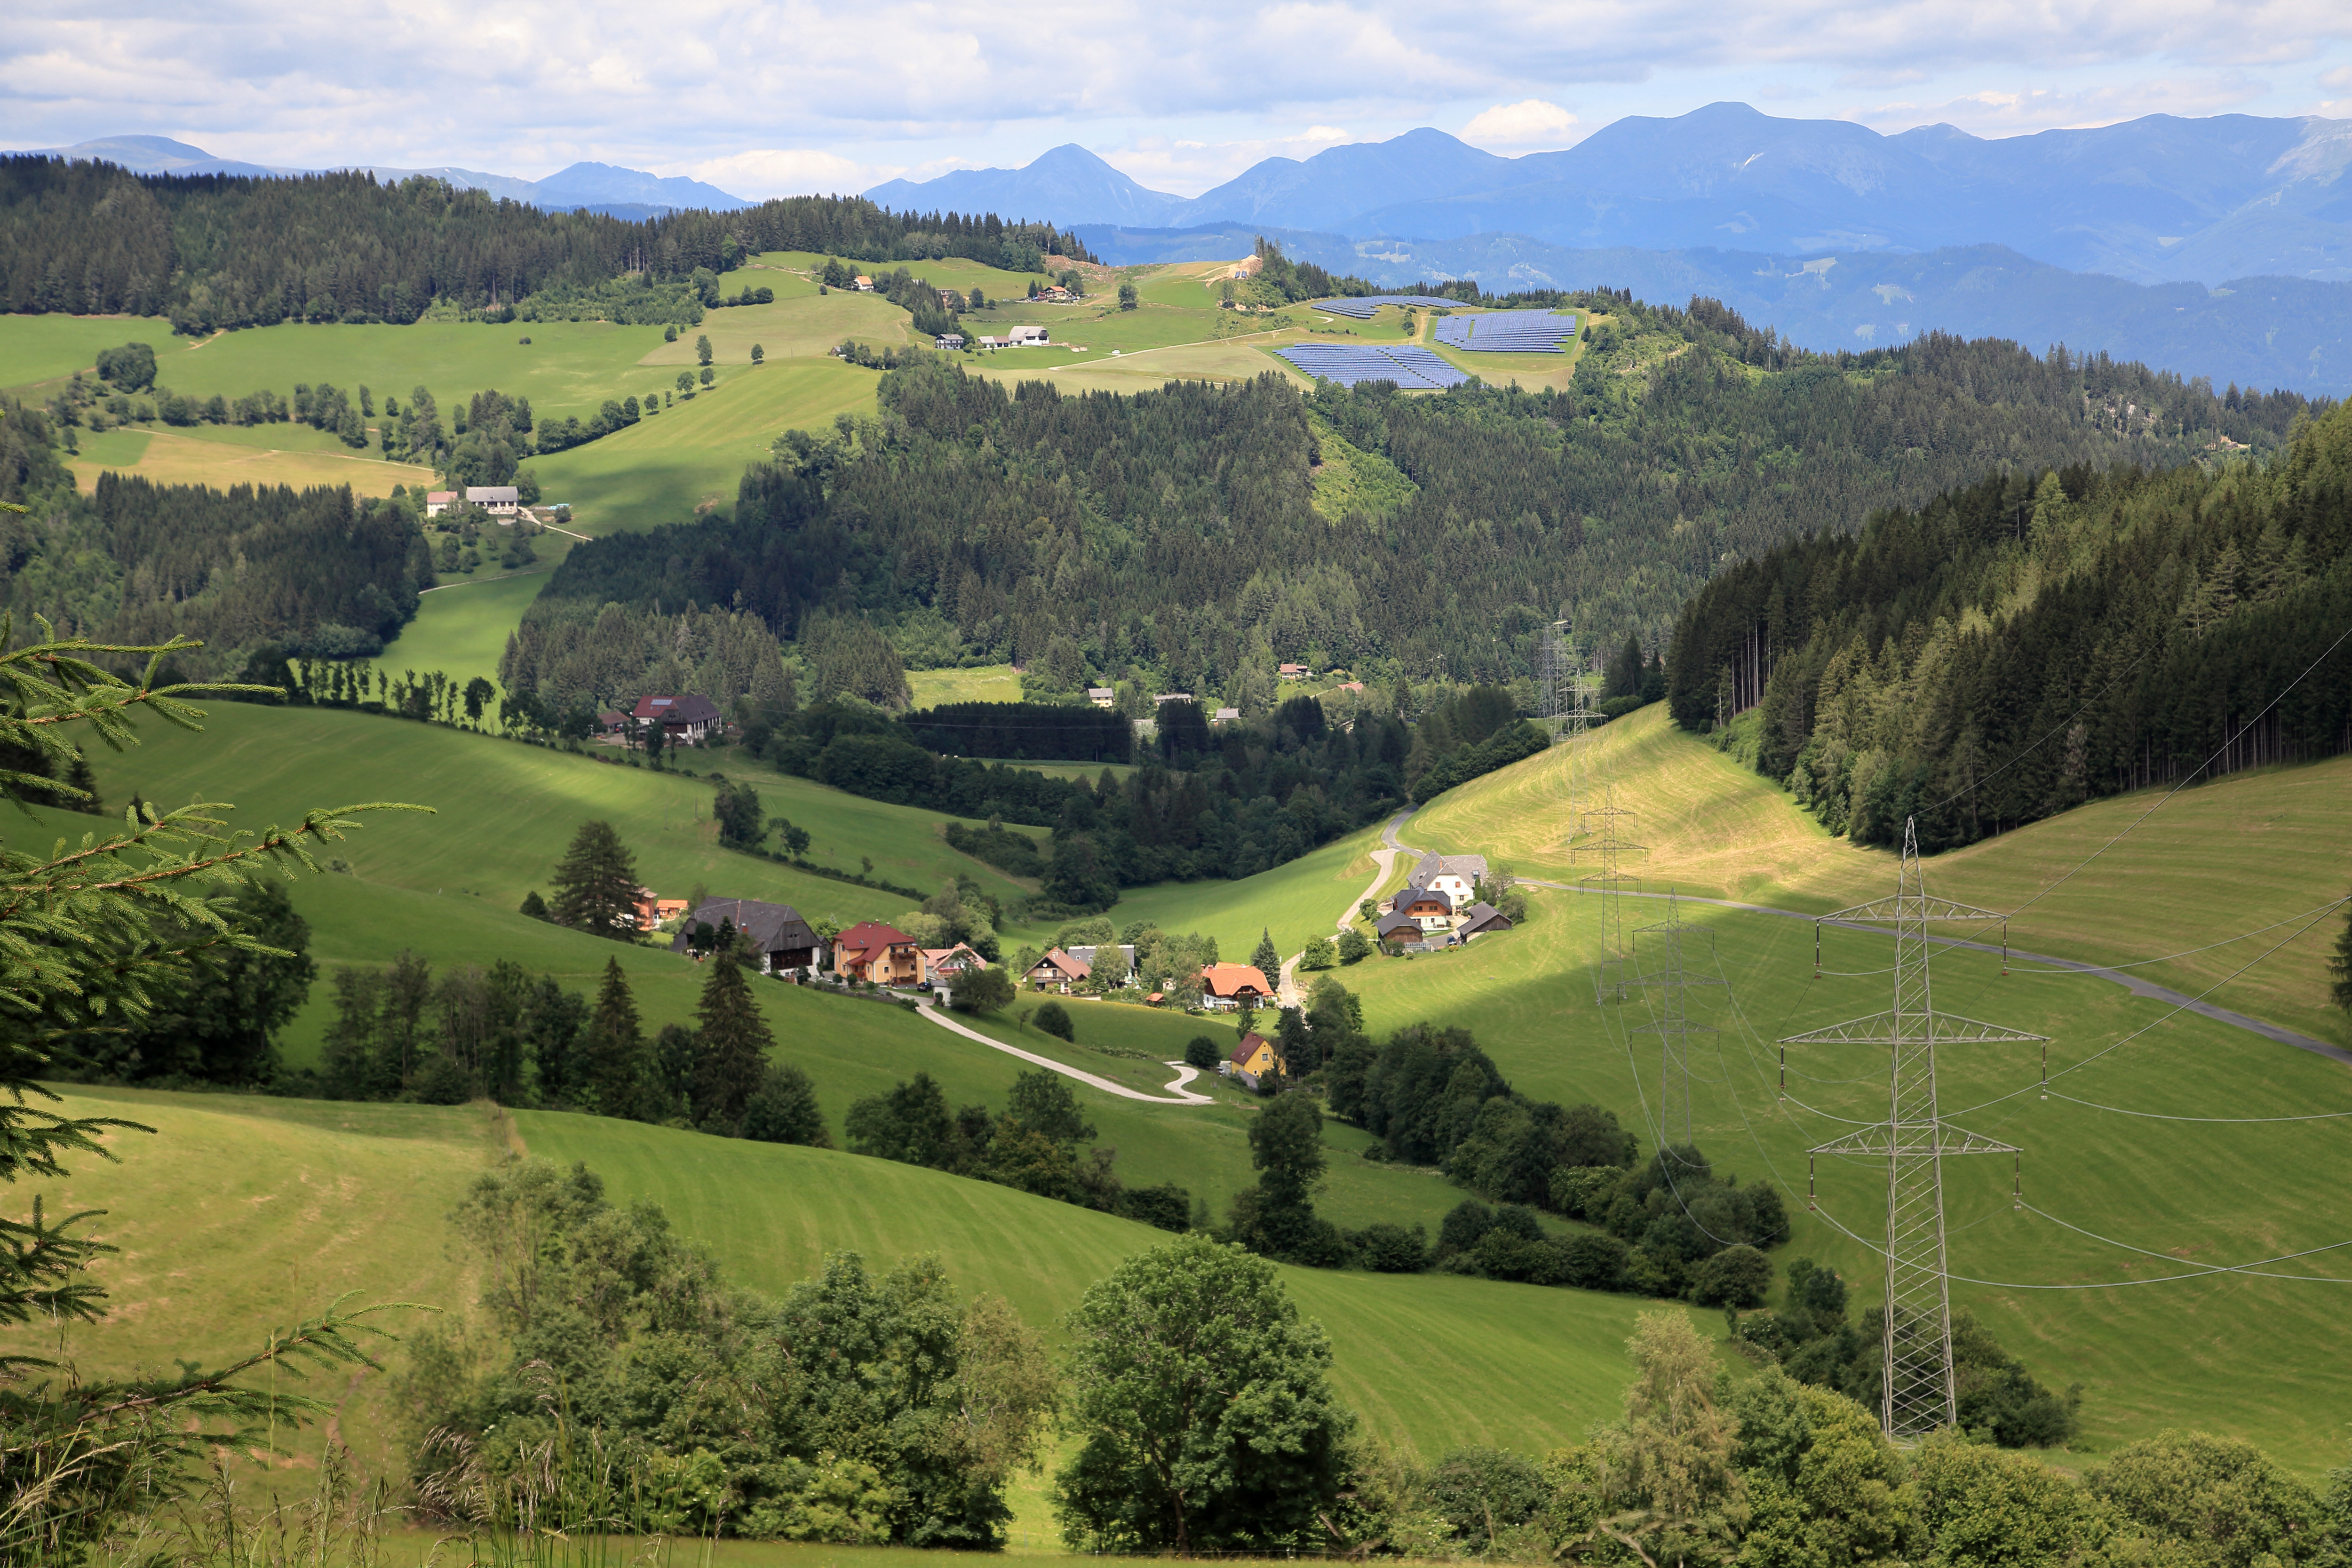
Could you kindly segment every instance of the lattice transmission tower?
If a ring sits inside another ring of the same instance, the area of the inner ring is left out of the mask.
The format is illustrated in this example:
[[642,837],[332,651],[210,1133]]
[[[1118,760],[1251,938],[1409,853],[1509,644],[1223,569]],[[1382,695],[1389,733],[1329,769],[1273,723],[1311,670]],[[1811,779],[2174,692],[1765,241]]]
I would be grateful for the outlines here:
[[1645,852],[1645,847],[1627,839],[1624,830],[1637,814],[1616,804],[1613,778],[1603,762],[1597,785],[1586,784],[1597,805],[1584,804],[1580,816],[1593,828],[1591,838],[1570,847],[1570,862],[1583,860],[1595,868],[1580,879],[1580,886],[1599,898],[1601,954],[1596,975],[1596,1002],[1624,1001],[1629,982],[1638,973],[1623,906],[1626,893],[1639,890],[1640,879],[1622,869],[1625,856]]
[[1709,928],[1682,921],[1676,900],[1670,895],[1665,921],[1638,928],[1633,934],[1637,949],[1648,939],[1653,966],[1639,971],[1633,983],[1658,991],[1660,998],[1653,1024],[1638,1026],[1636,1032],[1654,1032],[1661,1036],[1661,1067],[1657,1134],[1661,1149],[1676,1142],[1685,1147],[1695,1143],[1688,1038],[1694,1034],[1716,1034],[1715,1027],[1690,1022],[1688,992],[1695,986],[1725,984],[1718,977],[1694,977],[1684,962],[1683,944],[1685,938],[1703,939],[1712,952],[1713,933]]
[[1957,1422],[1941,1159],[1950,1154],[2009,1153],[2013,1159],[2013,1197],[2021,1164],[2021,1150],[1967,1131],[1939,1118],[1935,1055],[1937,1046],[2038,1042],[2045,1037],[1934,1011],[1931,999],[1928,927],[1934,923],[2000,921],[2006,954],[2007,916],[1928,895],[1921,879],[1915,824],[1906,819],[1897,890],[1893,897],[1834,912],[1816,921],[1816,972],[1820,970],[1820,932],[1823,922],[1893,926],[1896,940],[1893,1010],[1785,1038],[1782,1045],[1853,1044],[1885,1046],[1890,1049],[1889,1120],[1815,1148],[1809,1152],[1885,1159],[1886,1170],[1885,1310],[1883,1351],[1882,1425],[1890,1437],[1909,1441]]
[[[1564,643],[1565,622],[1554,622],[1543,630],[1538,643],[1536,676],[1536,693],[1538,716],[1549,722],[1564,719],[1568,710],[1568,689],[1573,679],[1572,662]],[[1555,742],[1567,738],[1564,731],[1554,731]]]

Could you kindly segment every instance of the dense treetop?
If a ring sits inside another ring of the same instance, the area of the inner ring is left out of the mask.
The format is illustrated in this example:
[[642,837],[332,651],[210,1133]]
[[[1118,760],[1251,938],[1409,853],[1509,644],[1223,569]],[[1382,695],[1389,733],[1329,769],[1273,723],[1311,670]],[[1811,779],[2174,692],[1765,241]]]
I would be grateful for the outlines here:
[[[857,197],[790,197],[725,214],[694,209],[636,222],[589,213],[552,213],[422,176],[387,184],[362,172],[278,177],[135,175],[108,163],[17,155],[0,159],[0,310],[171,315],[176,330],[198,331],[294,320],[412,322],[437,304],[458,310],[500,309],[545,290],[571,301],[629,274],[645,287],[730,270],[747,255],[773,250],[818,251],[870,261],[965,256],[1031,271],[1046,252],[1089,260],[1077,239],[1045,224],[954,214],[895,214]],[[715,287],[700,289],[689,321],[718,298]]]

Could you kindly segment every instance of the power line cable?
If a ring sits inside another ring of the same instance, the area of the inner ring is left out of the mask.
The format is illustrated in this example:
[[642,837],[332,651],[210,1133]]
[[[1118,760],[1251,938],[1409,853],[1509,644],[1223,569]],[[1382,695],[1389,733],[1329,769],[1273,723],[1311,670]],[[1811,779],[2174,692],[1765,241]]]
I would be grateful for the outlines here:
[[2052,1090],[2049,1097],[2098,1111],[2137,1118],[2179,1122],[2229,1124],[2268,1124],[2328,1121],[2352,1117],[2352,1110],[2273,1117],[2215,1117],[2179,1115],[2130,1110],[2085,1100]]

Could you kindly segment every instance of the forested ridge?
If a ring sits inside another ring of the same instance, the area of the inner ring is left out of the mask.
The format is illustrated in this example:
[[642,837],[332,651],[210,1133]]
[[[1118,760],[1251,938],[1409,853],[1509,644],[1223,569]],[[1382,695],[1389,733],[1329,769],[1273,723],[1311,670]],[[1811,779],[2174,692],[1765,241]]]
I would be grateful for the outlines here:
[[405,506],[355,498],[349,487],[236,486],[226,491],[107,473],[84,495],[50,445],[51,426],[42,414],[17,406],[0,413],[0,500],[27,505],[26,514],[0,512],[0,603],[25,626],[35,613],[47,616],[61,634],[133,643],[185,635],[208,645],[203,652],[181,656],[184,672],[199,676],[234,668],[237,654],[264,642],[287,638],[374,647],[415,615],[418,592],[436,580],[428,546]]
[[[1343,667],[1375,681],[1508,682],[1531,671],[1538,629],[1566,616],[1591,647],[1615,647],[1631,630],[1656,647],[1683,603],[1721,563],[1808,534],[1836,535],[1888,505],[1919,506],[1999,467],[2166,466],[2276,445],[2305,401],[2290,394],[2250,398],[2106,359],[1944,338],[1837,359],[1795,354],[1720,310],[1653,310],[1617,300],[1613,325],[1563,395],[1466,387],[1428,398],[1326,384],[1307,395],[1274,374],[1234,385],[1186,383],[1129,397],[1002,384],[926,362],[883,377],[880,417],[840,437],[792,433],[744,477],[733,515],[599,541],[572,553],[532,611],[527,652],[541,664],[568,656],[602,605],[739,607],[789,643],[820,615],[869,623],[907,667],[1007,660],[1074,682],[1129,679],[1264,710],[1277,660]],[[1328,517],[1316,508],[1317,461],[1339,443],[1392,463],[1413,489],[1381,515]],[[895,674],[883,668],[858,695],[887,701]]]
[[136,175],[108,163],[18,155],[0,159],[0,310],[167,315],[188,333],[291,321],[413,322],[430,310],[503,310],[543,293],[556,311],[647,321],[697,320],[716,289],[683,300],[661,288],[730,270],[749,255],[773,250],[815,251],[874,262],[963,256],[1034,271],[1044,253],[1092,259],[1077,239],[1047,225],[983,215],[892,213],[859,197],[789,197],[726,214],[695,209],[635,222],[595,214],[548,212],[418,175],[392,185],[355,172],[283,177]]
[[2023,468],[1992,475],[1916,510],[1880,512],[1858,535],[1805,537],[1726,571],[1690,601],[1675,632],[1668,682],[1675,720],[1702,732],[1741,712],[1733,741],[1834,830],[1864,842],[1893,843],[1914,813],[1926,847],[1960,844],[2128,788],[2261,763],[2312,759],[2352,746],[2352,409],[2341,405],[2297,426],[2285,451],[2266,466]]

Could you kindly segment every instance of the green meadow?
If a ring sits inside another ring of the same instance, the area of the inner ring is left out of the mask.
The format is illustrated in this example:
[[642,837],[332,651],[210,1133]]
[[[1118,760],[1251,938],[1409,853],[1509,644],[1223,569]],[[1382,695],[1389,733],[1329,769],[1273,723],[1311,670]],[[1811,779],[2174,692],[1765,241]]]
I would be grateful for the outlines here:
[[499,661],[509,636],[573,541],[551,530],[532,540],[539,563],[510,574],[487,565],[471,577],[457,575],[420,595],[418,614],[373,664],[397,678],[404,671],[446,673],[461,685],[477,676],[497,682]]

